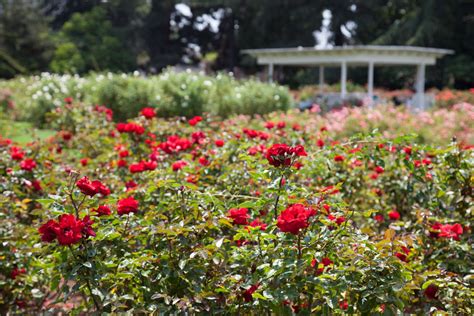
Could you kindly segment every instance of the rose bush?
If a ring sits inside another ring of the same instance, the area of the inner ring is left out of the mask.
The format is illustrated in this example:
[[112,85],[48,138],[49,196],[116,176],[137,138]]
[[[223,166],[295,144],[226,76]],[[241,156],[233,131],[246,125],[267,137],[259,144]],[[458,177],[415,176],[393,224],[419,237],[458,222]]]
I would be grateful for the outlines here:
[[[236,117],[223,121],[208,116],[164,120],[159,118],[159,107],[152,113],[148,110],[128,122],[113,123],[111,111],[104,107],[88,107],[69,101],[67,105],[49,115],[59,133],[54,138],[21,147],[4,138],[0,139],[0,239],[0,311],[12,314],[51,312],[159,313],[308,314],[472,314],[472,193],[473,147],[466,143],[472,136],[469,129],[458,135],[466,142],[455,141],[442,146],[420,145],[416,137],[372,132],[347,138],[337,127],[343,120],[329,122],[314,114],[302,113],[272,114],[267,117]],[[369,121],[367,112],[360,118]]]

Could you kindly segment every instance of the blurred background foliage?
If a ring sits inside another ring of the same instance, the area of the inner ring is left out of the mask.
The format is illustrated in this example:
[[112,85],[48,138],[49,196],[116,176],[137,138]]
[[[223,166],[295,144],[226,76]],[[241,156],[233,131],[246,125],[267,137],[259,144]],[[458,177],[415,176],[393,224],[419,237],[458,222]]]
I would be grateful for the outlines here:
[[[311,46],[318,44],[316,33],[324,27],[323,11],[330,12],[326,27],[329,35],[327,42],[332,45],[372,44],[385,45],[411,45],[455,49],[456,54],[445,58],[434,67],[429,67],[427,85],[439,87],[470,88],[474,81],[474,3],[466,0],[399,0],[395,1],[369,0],[325,0],[316,2],[311,0],[191,0],[187,1],[157,0],[0,0],[0,78],[11,78],[20,74],[35,74],[43,71],[84,74],[93,71],[128,72],[138,70],[148,73],[156,73],[170,65],[202,66],[209,71],[229,70],[238,73],[254,74],[260,70],[249,57],[240,54],[240,49],[253,48]],[[414,73],[413,69],[391,67],[378,70],[375,79],[377,85],[389,88],[401,88]],[[281,82],[294,87],[310,82],[317,76],[317,69],[304,69],[284,68],[281,72]],[[358,83],[365,83],[365,69],[351,69],[351,79]],[[331,84],[331,69],[327,77]]]

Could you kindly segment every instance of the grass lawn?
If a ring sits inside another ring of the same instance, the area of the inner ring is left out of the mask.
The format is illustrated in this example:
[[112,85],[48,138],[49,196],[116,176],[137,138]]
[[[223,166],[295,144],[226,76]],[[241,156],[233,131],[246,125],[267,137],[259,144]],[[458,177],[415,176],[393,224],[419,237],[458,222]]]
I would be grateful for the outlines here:
[[6,138],[9,138],[18,143],[23,145],[29,142],[39,139],[44,139],[54,135],[56,133],[54,130],[42,129],[38,129],[33,127],[31,123],[25,122],[17,122],[5,120],[1,120],[0,123],[0,135]]

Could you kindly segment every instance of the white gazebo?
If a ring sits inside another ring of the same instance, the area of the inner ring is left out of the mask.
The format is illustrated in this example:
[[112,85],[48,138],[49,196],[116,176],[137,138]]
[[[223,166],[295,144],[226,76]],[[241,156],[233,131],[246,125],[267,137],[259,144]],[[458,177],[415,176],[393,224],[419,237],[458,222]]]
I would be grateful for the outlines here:
[[424,47],[402,46],[387,46],[365,45],[357,45],[355,46],[341,46],[330,48],[320,49],[313,47],[281,48],[269,49],[253,49],[243,50],[243,53],[251,55],[257,59],[257,64],[268,66],[268,80],[272,82],[274,65],[299,66],[319,66],[319,83],[321,92],[324,84],[324,66],[341,66],[341,75],[340,77],[341,87],[340,95],[343,100],[347,94],[346,86],[348,65],[355,66],[368,66],[367,93],[370,101],[373,99],[373,90],[374,66],[412,65],[416,67],[416,105],[420,108],[424,107],[425,103],[425,96],[424,92],[425,82],[425,66],[436,64],[436,59],[455,52],[451,50]]

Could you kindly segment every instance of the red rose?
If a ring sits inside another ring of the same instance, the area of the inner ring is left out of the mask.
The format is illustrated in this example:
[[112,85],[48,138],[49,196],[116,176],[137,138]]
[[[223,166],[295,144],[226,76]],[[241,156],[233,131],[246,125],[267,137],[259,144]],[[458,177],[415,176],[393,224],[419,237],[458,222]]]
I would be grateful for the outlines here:
[[378,214],[374,216],[374,218],[377,222],[381,223],[385,220],[384,219],[383,215],[379,214]]
[[37,166],[36,162],[32,159],[28,158],[20,162],[20,168],[26,171],[31,171]]
[[285,166],[287,167],[291,165],[293,161],[296,156],[307,156],[304,147],[300,145],[293,147],[291,147],[285,144],[275,144],[268,148],[265,155],[270,165],[277,167]]
[[218,147],[223,147],[225,143],[224,140],[220,139],[218,139],[215,141],[215,145]]
[[412,147],[408,146],[404,148],[403,147],[403,151],[406,153],[404,154],[411,155],[412,151]]
[[282,129],[286,127],[286,123],[283,121],[281,121],[277,123],[277,127],[278,129]]
[[380,174],[384,172],[384,168],[380,166],[376,166],[375,168],[375,172],[378,174]]
[[34,190],[37,191],[42,191],[42,189],[41,182],[38,180],[35,179],[31,181],[31,184]]
[[19,269],[16,267],[14,267],[10,274],[10,278],[12,279],[16,279],[16,277],[22,274],[25,274],[26,273],[26,269],[24,268]]
[[432,283],[424,290],[424,295],[429,299],[433,300],[437,299],[438,286]]
[[75,217],[74,215],[70,214],[64,214],[59,217],[58,226],[55,227],[56,238],[57,238],[60,245],[70,245],[79,242],[82,237],[82,231],[85,226],[83,222]]
[[267,228],[267,224],[263,223],[265,222],[260,221],[260,219],[256,218],[258,219],[256,219],[250,223],[250,226],[253,227],[258,227],[263,231]]
[[298,234],[300,230],[306,228],[309,224],[308,219],[316,214],[315,210],[311,208],[308,208],[301,204],[295,204],[290,206],[281,213],[278,217],[277,221],[277,225],[281,231],[286,232],[293,234]]
[[334,222],[338,225],[340,225],[346,221],[345,217],[343,216],[339,216],[337,217],[331,214],[329,214],[328,217],[328,219]]
[[269,121],[264,124],[265,128],[270,129],[274,128],[275,127],[275,123],[270,121]]
[[143,116],[147,119],[151,119],[156,116],[155,109],[150,107],[146,107],[142,109],[140,113],[141,113],[142,117]]
[[138,211],[139,204],[137,200],[136,201],[133,197],[129,197],[119,201],[117,205],[117,213],[120,215],[128,214],[132,212],[135,213]]
[[397,251],[394,255],[399,259],[404,262],[407,262],[407,255],[403,253],[398,252]]
[[151,171],[156,169],[157,167],[157,162],[155,161],[144,161],[143,163],[145,171],[146,170]]
[[64,141],[68,141],[69,140],[72,138],[72,134],[68,131],[63,131],[61,134],[62,137]]
[[10,149],[10,151],[11,159],[14,160],[21,161],[24,157],[24,153],[21,148],[16,146],[12,146]]
[[119,152],[119,156],[120,158],[124,158],[129,156],[129,154],[128,150],[123,150]]
[[177,161],[172,164],[172,170],[175,171],[181,170],[182,168],[188,165],[189,164],[185,161],[182,160],[178,161]]
[[336,155],[334,158],[334,161],[339,162],[345,161],[344,160],[344,156],[340,155]]
[[388,215],[391,220],[398,220],[400,219],[400,215],[399,212],[398,212],[394,210],[392,212],[391,210],[388,214]]
[[110,195],[110,189],[104,185],[104,184],[97,180],[93,180],[95,181],[92,181],[92,185],[94,186],[96,193],[100,193],[101,195],[106,196]]
[[316,143],[318,147],[322,148],[325,144],[324,140],[320,139],[318,139]]
[[125,183],[125,188],[126,186],[127,191],[132,189],[138,186],[138,185],[135,181],[131,180]]
[[347,310],[348,308],[348,302],[345,300],[341,301],[339,303],[340,308],[344,310]]
[[73,102],[73,98],[71,97],[66,97],[65,99],[64,97],[64,102],[68,104],[71,104]]
[[199,165],[200,164],[203,166],[207,166],[211,163],[210,162],[207,158],[208,157],[202,156],[201,156],[198,161],[199,161]]
[[82,222],[84,226],[82,230],[82,233],[86,238],[91,236],[93,237],[97,236],[96,235],[92,228],[93,221],[91,220],[89,214],[82,219]]
[[95,185],[89,180],[87,176],[84,176],[84,177],[77,181],[76,184],[76,185],[83,194],[93,197],[97,192]]
[[459,224],[457,223],[452,225],[450,224],[441,225],[440,228],[440,232],[438,233],[438,237],[451,238],[455,240],[460,240],[459,236],[463,234],[463,227]]
[[192,126],[195,126],[197,124],[201,121],[202,121],[202,117],[200,116],[196,116],[194,117],[187,122]]
[[239,225],[244,225],[248,224],[248,218],[250,218],[250,216],[248,213],[248,209],[246,208],[241,208],[237,209],[230,209],[228,212],[227,217],[231,218],[232,219],[234,224]]
[[81,165],[83,166],[87,166],[88,162],[88,158],[84,158],[80,160]]
[[41,240],[47,242],[51,242],[55,240],[57,236],[56,237],[56,232],[59,228],[59,224],[54,220],[49,220],[49,221],[42,225],[38,230],[41,235]]
[[142,135],[145,131],[144,127],[138,124],[132,122],[130,123],[118,123],[116,126],[117,130],[121,133],[133,133],[137,135]]
[[131,164],[129,167],[129,171],[132,173],[137,173],[145,171],[145,166],[143,162],[139,162],[137,163]]
[[247,289],[244,291],[243,295],[245,302],[249,302],[253,301],[253,299],[252,294],[258,289],[259,285],[258,283],[256,284],[251,286]]
[[172,135],[174,136],[169,136],[166,142],[163,142],[159,144],[159,148],[163,151],[168,154],[171,154],[186,150],[187,149],[191,147],[192,145],[191,141],[186,138],[181,138],[176,135]]
[[120,168],[126,167],[128,164],[126,160],[121,159],[117,161],[117,166]]
[[97,209],[93,209],[90,211],[95,212],[96,212],[98,217],[99,216],[110,215],[111,213],[110,207],[107,205],[99,205]]

